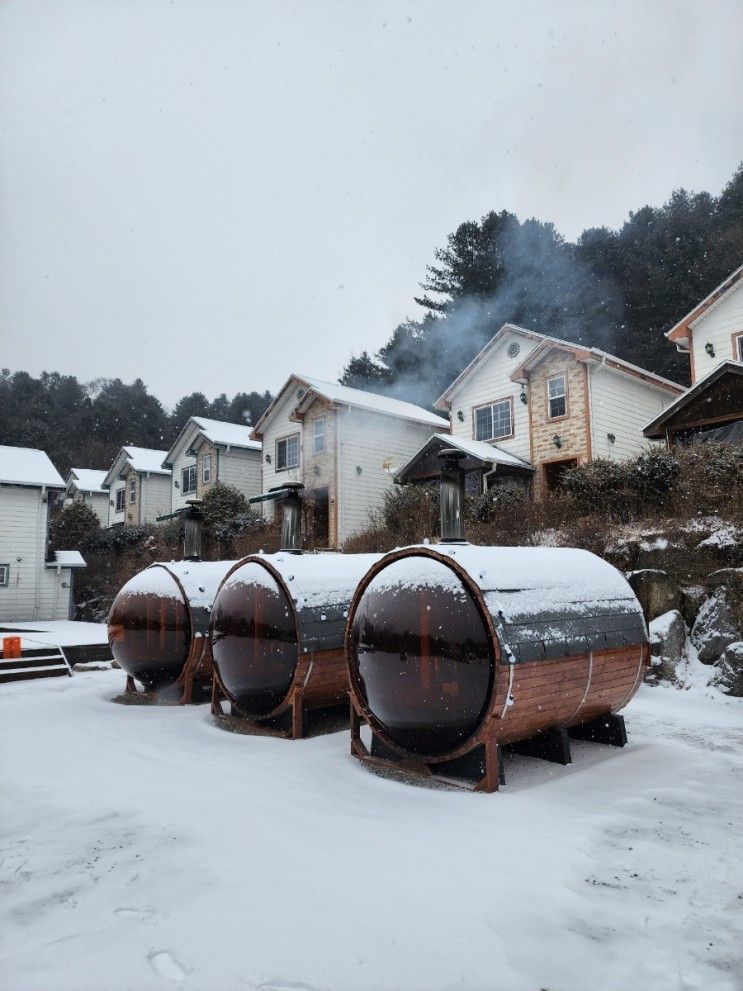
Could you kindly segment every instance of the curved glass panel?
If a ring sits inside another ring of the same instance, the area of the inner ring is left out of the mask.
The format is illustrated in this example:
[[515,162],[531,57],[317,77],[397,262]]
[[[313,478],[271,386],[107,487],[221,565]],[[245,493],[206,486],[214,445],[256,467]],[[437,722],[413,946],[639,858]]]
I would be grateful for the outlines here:
[[389,565],[372,580],[361,598],[353,620],[350,662],[355,669],[366,705],[388,733],[391,740],[411,754],[435,756],[453,751],[478,729],[490,699],[494,669],[492,648],[484,622],[474,599],[451,568],[431,558],[412,555]]
[[214,661],[227,693],[240,709],[254,716],[268,715],[286,697],[293,679],[298,659],[297,634],[293,611],[285,593],[271,573],[259,563],[248,562],[232,574],[221,588],[213,605],[211,617],[211,632]]
[[114,600],[109,616],[108,627],[109,641],[114,657],[124,671],[142,683],[148,691],[153,691],[170,686],[177,680],[187,659],[191,641],[191,630],[188,610],[180,588],[170,573],[163,568],[157,567],[144,570],[124,585]]

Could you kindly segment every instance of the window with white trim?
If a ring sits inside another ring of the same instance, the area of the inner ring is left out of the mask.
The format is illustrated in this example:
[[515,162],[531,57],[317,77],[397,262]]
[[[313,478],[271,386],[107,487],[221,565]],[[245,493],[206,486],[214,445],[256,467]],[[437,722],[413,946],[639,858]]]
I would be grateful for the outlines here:
[[0,587],[9,587],[10,565],[8,564],[0,564]]
[[197,472],[196,465],[194,464],[182,469],[182,495],[186,495],[196,493],[197,489]]
[[136,478],[131,478],[129,482],[129,500],[130,504],[136,502],[137,494]]
[[202,482],[206,484],[211,482],[212,454],[203,455],[202,462]]
[[317,455],[324,452],[325,448],[325,418],[321,417],[313,420],[313,454]]
[[735,359],[739,361],[743,362],[743,334],[739,334],[735,339],[736,345],[736,350]]
[[124,511],[125,507],[125,490],[124,486],[116,489],[115,496],[115,512],[119,513]]
[[513,434],[513,413],[512,400],[509,398],[475,409],[475,439],[479,441],[486,441],[509,437]]
[[547,384],[548,392],[548,415],[550,419],[553,419],[565,416],[567,411],[567,390],[566,375],[562,374],[549,379]]
[[286,470],[298,467],[299,463],[299,434],[295,434],[276,441],[276,471]]

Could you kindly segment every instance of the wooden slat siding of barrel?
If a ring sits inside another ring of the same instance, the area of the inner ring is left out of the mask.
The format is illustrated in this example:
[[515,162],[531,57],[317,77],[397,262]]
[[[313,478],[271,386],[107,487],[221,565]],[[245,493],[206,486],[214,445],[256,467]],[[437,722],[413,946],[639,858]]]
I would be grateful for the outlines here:
[[[623,576],[607,562],[585,551],[555,548],[497,548],[444,544],[406,548],[383,556],[362,579],[351,603],[346,633],[351,692],[352,753],[364,762],[396,766],[484,791],[495,791],[503,777],[499,748],[505,745],[525,747],[556,734],[561,747],[567,746],[567,734],[608,742],[625,742],[623,721],[614,715],[634,696],[649,660],[647,631],[640,605]],[[361,726],[365,723],[372,731],[372,750],[361,740]]]
[[348,608],[359,580],[381,555],[297,554],[281,552],[270,555],[252,555],[235,564],[226,576],[214,601],[210,626],[214,671],[212,714],[218,719],[225,715],[221,704],[229,703],[230,713],[261,732],[271,728],[276,734],[297,740],[306,734],[308,713],[348,702],[348,671],[343,644]]
[[155,703],[186,704],[209,701],[212,685],[213,668],[208,633],[210,609],[221,581],[235,562],[182,562],[157,562],[136,575],[123,586],[113,602],[108,619],[108,636],[113,656],[127,675],[125,694],[138,694],[136,681],[144,686],[143,696]]

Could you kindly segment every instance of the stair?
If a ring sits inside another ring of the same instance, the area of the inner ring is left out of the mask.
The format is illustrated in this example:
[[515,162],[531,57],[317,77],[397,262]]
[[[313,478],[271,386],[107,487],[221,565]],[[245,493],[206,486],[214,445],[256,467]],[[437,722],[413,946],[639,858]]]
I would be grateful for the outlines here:
[[5,658],[0,655],[0,684],[10,682],[43,678],[66,676],[72,677],[72,672],[64,652],[58,647],[50,645],[45,647],[22,650],[20,658]]

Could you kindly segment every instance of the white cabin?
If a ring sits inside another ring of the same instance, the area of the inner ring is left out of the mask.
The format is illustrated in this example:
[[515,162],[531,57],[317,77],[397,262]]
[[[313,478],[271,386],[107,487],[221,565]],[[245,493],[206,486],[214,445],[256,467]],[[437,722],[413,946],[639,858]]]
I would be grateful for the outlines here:
[[261,494],[261,443],[251,439],[251,427],[211,419],[198,416],[188,420],[164,460],[164,467],[172,470],[171,495],[172,511],[185,508],[189,499],[201,499],[215,482],[221,482],[237,489],[248,499]]
[[109,491],[105,484],[107,472],[103,470],[76,468],[71,468],[66,479],[65,502],[77,501],[86,503],[96,513],[102,527],[108,527],[109,507]]
[[[263,443],[261,492],[265,493],[287,481],[300,481],[305,485],[307,502],[312,508],[316,546],[336,548],[368,524],[369,514],[382,504],[384,493],[392,487],[395,473],[432,434],[449,431],[447,420],[413,404],[305,376],[291,375],[254,429],[253,437]],[[264,511],[272,513],[270,505]]]
[[171,472],[162,466],[168,452],[159,450],[127,446],[121,448],[103,481],[109,492],[108,526],[149,524],[157,522],[157,518],[171,513]]
[[86,566],[78,551],[60,551],[49,561],[47,553],[49,504],[66,490],[64,482],[45,453],[35,449],[0,446],[0,620],[8,622],[33,620],[48,621],[71,619],[73,610],[73,575],[76,568]]
[[[649,446],[643,435],[644,424],[684,391],[681,386],[598,349],[581,346],[507,323],[503,326],[436,402],[436,408],[450,412],[452,439],[467,444],[468,470],[475,480],[474,491],[483,489],[506,477],[530,484],[534,495],[540,497],[558,485],[564,470],[595,458],[628,460]],[[428,477],[434,468],[430,444],[406,465],[398,478],[405,482]]]

